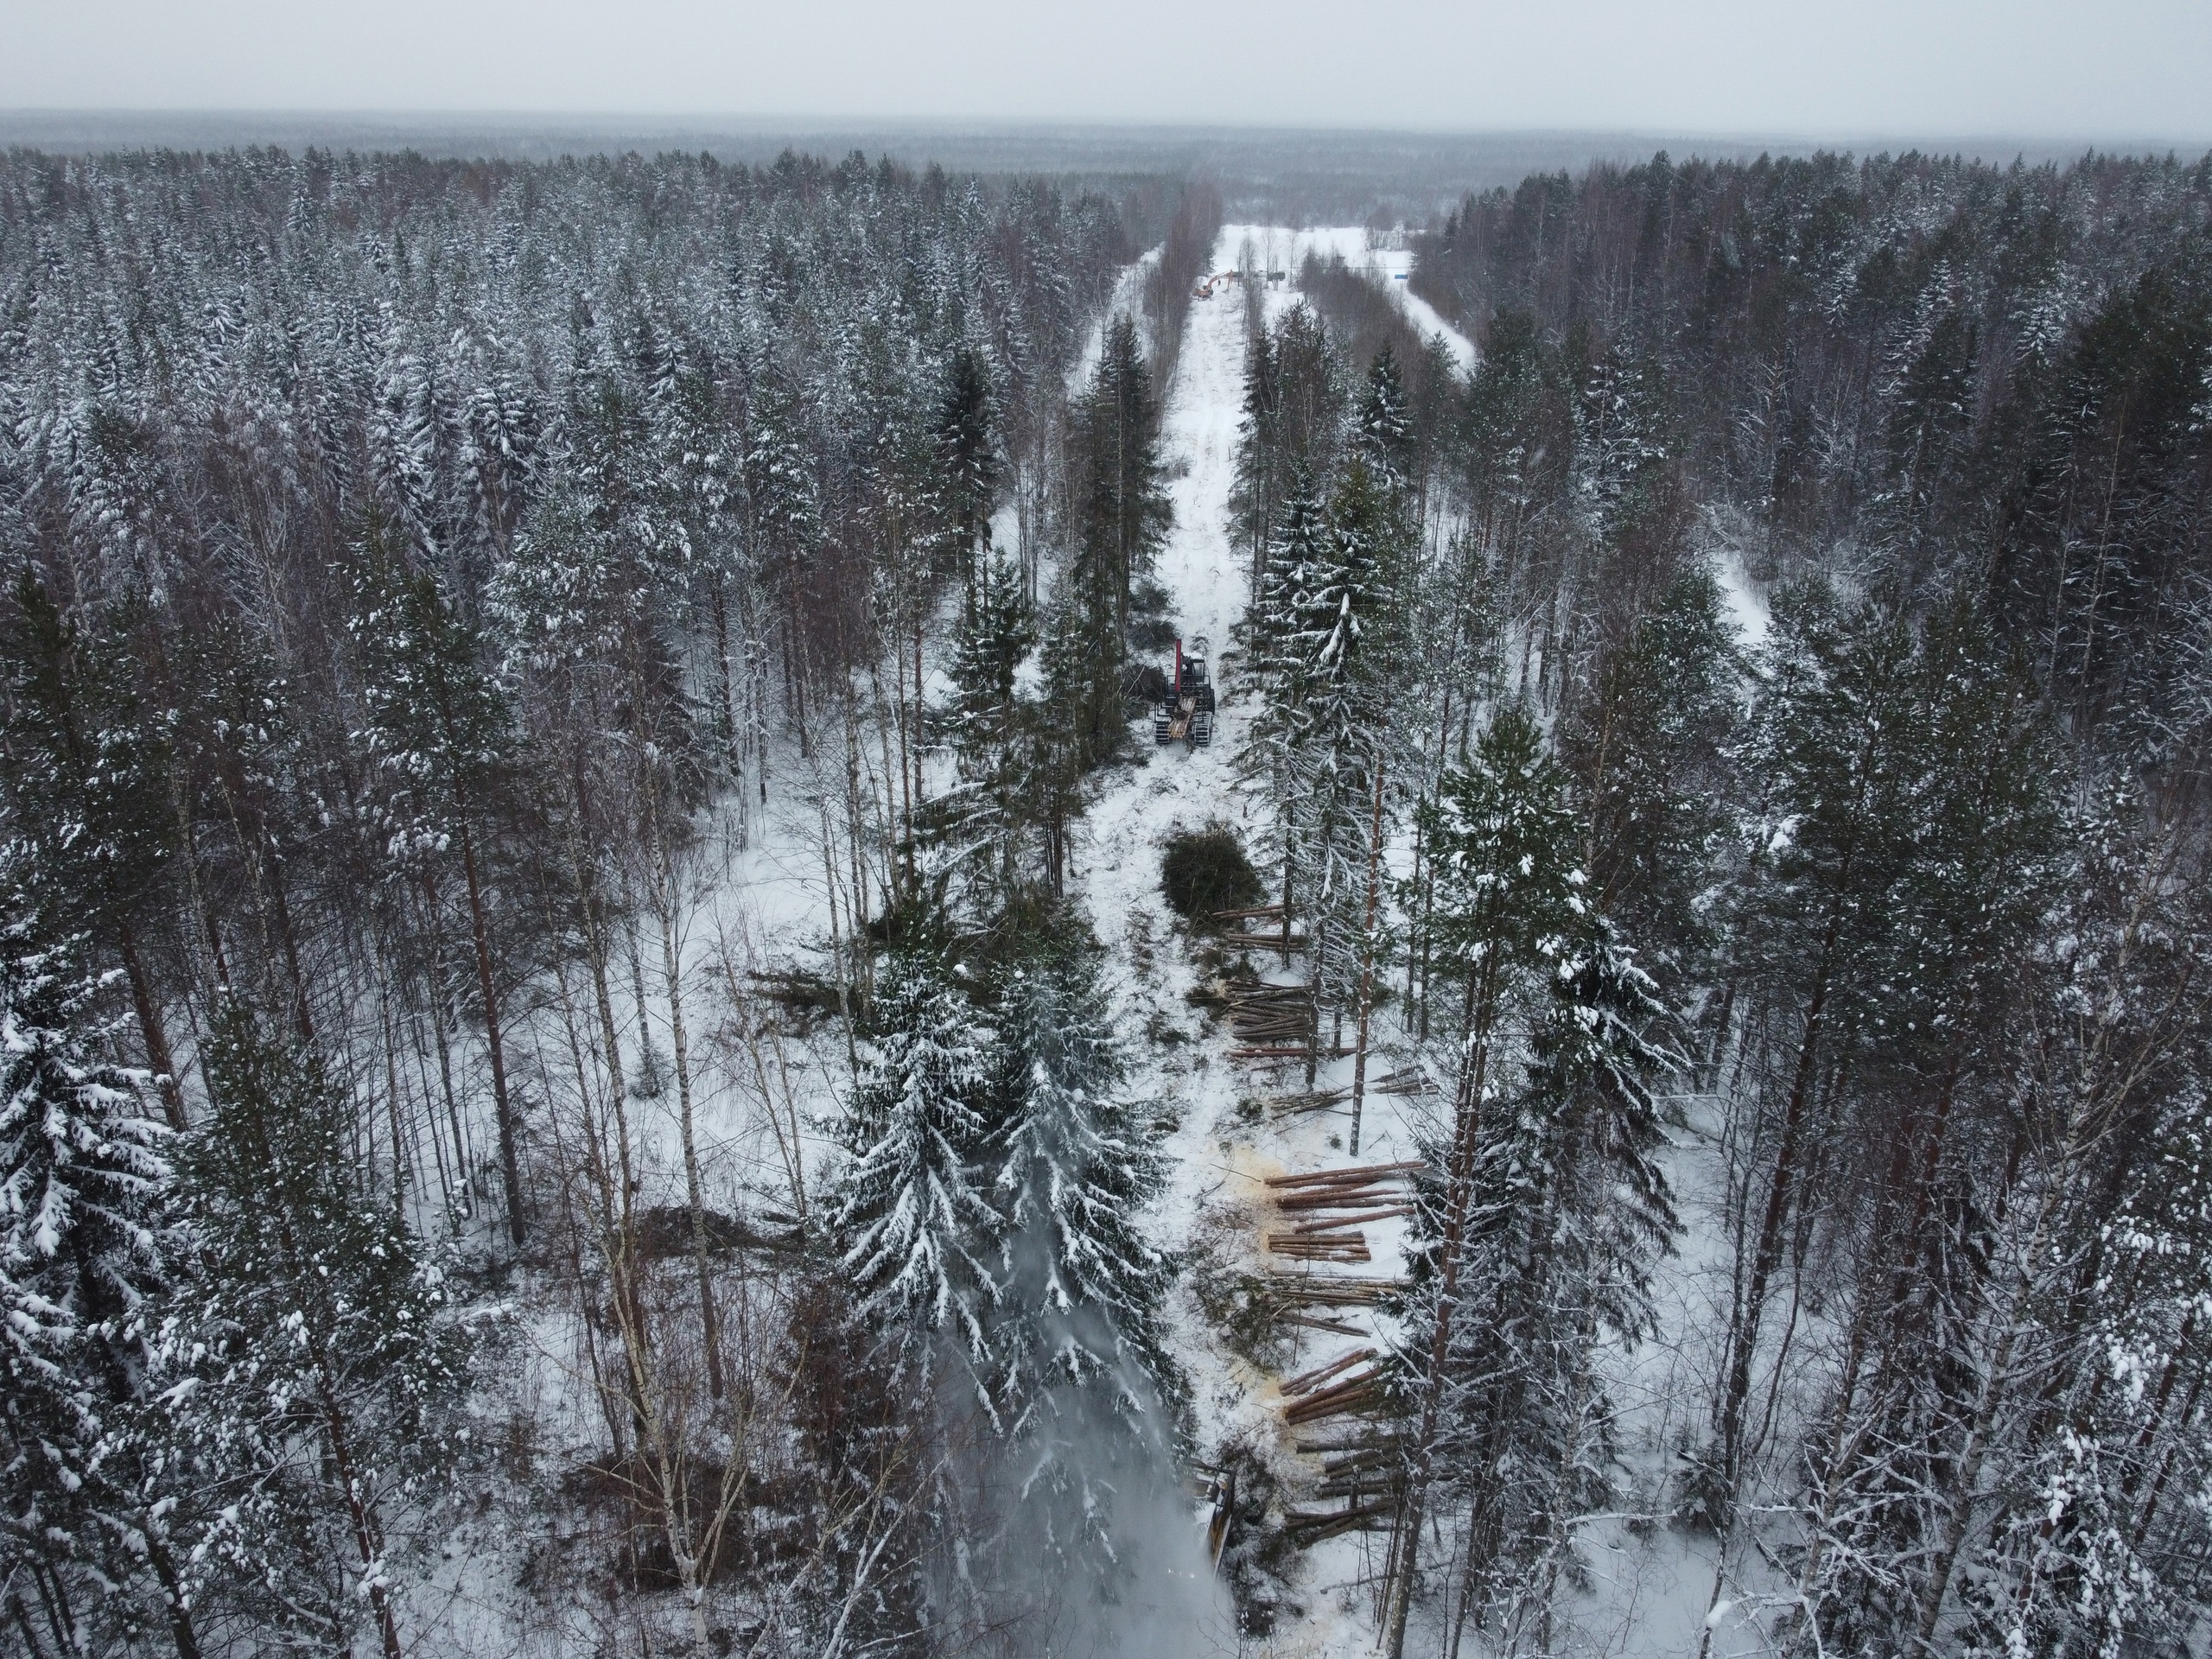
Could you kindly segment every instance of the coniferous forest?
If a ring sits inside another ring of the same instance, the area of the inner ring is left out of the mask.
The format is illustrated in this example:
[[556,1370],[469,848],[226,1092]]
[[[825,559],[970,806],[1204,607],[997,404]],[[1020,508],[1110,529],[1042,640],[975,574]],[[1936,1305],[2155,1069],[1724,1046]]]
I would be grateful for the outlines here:
[[1233,180],[955,177],[866,159],[468,161],[263,150],[0,160],[0,1643],[34,1659],[99,1655],[1405,1655],[2189,1656],[2212,1630],[2212,162],[2101,156],[2037,168],[1914,155],[1600,165],[1468,197],[1428,222],[1345,232],[1243,223]]

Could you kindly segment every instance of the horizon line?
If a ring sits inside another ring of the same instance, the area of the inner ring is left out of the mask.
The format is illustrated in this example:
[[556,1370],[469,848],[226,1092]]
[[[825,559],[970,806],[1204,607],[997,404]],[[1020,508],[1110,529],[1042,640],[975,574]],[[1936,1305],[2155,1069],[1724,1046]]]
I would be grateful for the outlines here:
[[2212,149],[2212,136],[2076,130],[2009,131],[1999,129],[1828,128],[1804,130],[1675,126],[1650,124],[1614,126],[1567,124],[1483,126],[1420,124],[1226,122],[1189,119],[972,115],[903,115],[566,108],[224,105],[0,105],[0,127],[19,123],[90,125],[106,121],[194,123],[380,124],[400,127],[466,122],[556,137],[563,124],[617,136],[689,135],[774,137],[784,134],[861,135],[1090,135],[1154,138],[1325,137],[1472,141],[1653,139],[1757,146],[1856,149],[1872,144],[2013,146],[2047,149]]

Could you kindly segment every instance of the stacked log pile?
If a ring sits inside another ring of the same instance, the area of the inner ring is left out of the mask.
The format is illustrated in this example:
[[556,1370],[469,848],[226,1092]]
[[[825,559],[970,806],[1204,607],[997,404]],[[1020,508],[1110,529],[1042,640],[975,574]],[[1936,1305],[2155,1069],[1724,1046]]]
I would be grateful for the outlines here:
[[1366,1224],[1410,1215],[1414,1207],[1403,1185],[1407,1172],[1420,1166],[1416,1161],[1274,1178],[1267,1183],[1288,1225],[1267,1236],[1267,1249],[1274,1255],[1296,1260],[1363,1265],[1371,1260],[1363,1229]]
[[1300,1547],[1308,1547],[1351,1530],[1387,1530],[1395,1512],[1404,1465],[1403,1442],[1389,1424],[1370,1424],[1351,1437],[1297,1442],[1296,1451],[1321,1459],[1321,1478],[1308,1495],[1312,1500],[1342,1499],[1344,1507],[1334,1509],[1288,1509],[1285,1514],[1285,1529]]
[[1283,1384],[1286,1422],[1294,1427],[1334,1417],[1371,1411],[1383,1403],[1383,1371],[1377,1350],[1365,1346]]
[[1373,1306],[1386,1295],[1407,1288],[1403,1280],[1350,1275],[1316,1276],[1287,1273],[1269,1274],[1269,1289],[1278,1306],[1287,1308],[1305,1306],[1355,1307]]
[[1238,979],[1226,985],[1232,1032],[1238,1045],[1230,1052],[1234,1058],[1304,1058],[1314,1034],[1315,1008],[1311,988],[1296,985],[1274,985],[1251,979]]
[[1402,1446],[1395,1435],[1379,1434],[1344,1444],[1339,1443],[1321,1452],[1322,1478],[1311,1495],[1316,1497],[1343,1497],[1357,1500],[1395,1490],[1402,1471]]
[[[1366,1226],[1412,1215],[1415,1207],[1409,1180],[1418,1160],[1277,1177],[1265,1182],[1278,1214],[1264,1233],[1265,1251],[1286,1264],[1265,1276],[1278,1325],[1352,1340],[1356,1346],[1281,1384],[1285,1427],[1331,1438],[1295,1441],[1298,1452],[1320,1459],[1319,1475],[1302,1503],[1283,1513],[1287,1535],[1300,1548],[1351,1531],[1388,1529],[1397,1507],[1404,1452],[1390,1413],[1389,1358],[1358,1313],[1408,1287],[1398,1278],[1341,1271],[1372,1263]],[[1353,1051],[1321,1041],[1313,986],[1267,982],[1247,971],[1209,993],[1212,1007],[1226,1006],[1234,1043],[1230,1058],[1264,1065],[1345,1057]],[[1284,963],[1308,941],[1289,931],[1282,906],[1214,912],[1212,920],[1231,944],[1282,949]],[[1344,1109],[1351,1099],[1350,1088],[1313,1085],[1281,1093],[1271,1104],[1278,1118]],[[1370,1093],[1404,1096],[1434,1093],[1434,1084],[1416,1067],[1370,1077]]]
[[1304,949],[1307,942],[1306,935],[1285,930],[1283,906],[1274,905],[1211,912],[1211,918],[1230,942],[1259,945],[1282,950],[1287,959],[1289,953]]
[[[1387,1529],[1396,1507],[1403,1452],[1389,1417],[1389,1359],[1371,1339],[1283,1383],[1285,1426],[1296,1430],[1351,1428],[1333,1439],[1299,1440],[1298,1451],[1321,1459],[1319,1478],[1306,1497],[1309,1506],[1341,1500],[1340,1507],[1296,1507],[1285,1511],[1286,1531],[1301,1548],[1350,1531]],[[1281,1221],[1265,1238],[1270,1254],[1303,1263],[1365,1263],[1372,1258],[1363,1230],[1367,1224],[1412,1215],[1414,1204],[1409,1184],[1417,1160],[1271,1178],[1266,1182]],[[1281,1323],[1357,1338],[1369,1335],[1344,1319],[1343,1312],[1371,1306],[1406,1286],[1403,1280],[1311,1270],[1270,1274]]]

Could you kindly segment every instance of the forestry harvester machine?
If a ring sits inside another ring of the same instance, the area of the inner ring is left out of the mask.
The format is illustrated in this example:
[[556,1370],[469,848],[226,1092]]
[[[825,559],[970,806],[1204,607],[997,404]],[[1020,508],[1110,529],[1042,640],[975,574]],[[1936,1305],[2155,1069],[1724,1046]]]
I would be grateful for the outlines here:
[[1173,677],[1168,682],[1169,694],[1165,701],[1155,703],[1153,715],[1154,741],[1162,747],[1179,739],[1192,749],[1209,747],[1213,733],[1217,697],[1207,669],[1208,640],[1202,638],[1192,640],[1192,651],[1186,655],[1181,639],[1176,640]]

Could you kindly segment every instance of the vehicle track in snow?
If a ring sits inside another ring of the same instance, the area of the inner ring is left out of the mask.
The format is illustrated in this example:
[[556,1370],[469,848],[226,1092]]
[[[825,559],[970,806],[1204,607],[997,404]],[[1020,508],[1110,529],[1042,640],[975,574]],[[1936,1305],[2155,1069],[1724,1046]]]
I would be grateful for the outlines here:
[[[1236,761],[1256,709],[1233,631],[1244,612],[1250,574],[1236,547],[1230,506],[1243,393],[1245,299],[1233,283],[1192,303],[1173,384],[1166,390],[1161,449],[1170,473],[1174,524],[1154,573],[1171,595],[1169,613],[1185,639],[1207,639],[1220,702],[1212,745],[1205,750],[1153,747],[1148,721],[1132,729],[1132,761],[1104,772],[1076,837],[1071,879],[1108,952],[1136,1086],[1161,1104],[1170,1180],[1148,1217],[1154,1243],[1169,1250],[1220,1249],[1225,1217],[1236,1251],[1230,1267],[1255,1274],[1293,1265],[1268,1255],[1265,1237],[1287,1220],[1268,1179],[1411,1159],[1437,1100],[1376,1093],[1373,1081],[1398,1063],[1385,1052],[1373,1055],[1359,1157],[1342,1147],[1344,1118],[1323,1112],[1277,1116],[1264,1103],[1303,1086],[1302,1072],[1273,1080],[1230,1058],[1230,1027],[1192,1005],[1199,950],[1165,906],[1160,860],[1173,830],[1224,819],[1255,843],[1267,823],[1265,801],[1239,785]],[[1283,1481],[1287,1505],[1310,1510],[1344,1499],[1325,1490],[1320,1461],[1294,1452],[1299,1433],[1285,1421],[1302,1376],[1340,1376],[1334,1368],[1394,1336],[1372,1309],[1320,1310],[1320,1326],[1287,1326],[1279,1362],[1264,1370],[1236,1354],[1196,1301],[1187,1273],[1169,1308],[1169,1341],[1192,1382],[1198,1456],[1242,1439],[1258,1447]],[[1575,1619],[1592,1648],[1625,1656],[1694,1651],[1713,1570],[1701,1541],[1681,1535],[1633,1536],[1615,1516],[1586,1535],[1599,1573]],[[1366,1590],[1380,1567],[1381,1535],[1347,1533],[1310,1548],[1293,1592],[1305,1611],[1254,1650],[1281,1659],[1330,1659],[1371,1651],[1376,1636]],[[1626,1429],[1643,1443],[1635,1459],[1656,1475],[1668,1463],[1685,1387],[1682,1353],[1650,1350],[1611,1357]],[[1386,285],[1404,255],[1366,251],[1363,232],[1228,226],[1216,245],[1213,270],[1233,269],[1248,237],[1268,267],[1294,272],[1307,247],[1338,251]],[[1700,1217],[1658,1276],[1691,1326],[1708,1287],[1713,1220]],[[1396,1215],[1359,1223],[1371,1261],[1314,1271],[1392,1277],[1402,1270],[1407,1221]],[[1399,287],[1393,289],[1418,327],[1442,334],[1464,368],[1474,349]],[[1677,1179],[1688,1210],[1701,1211],[1710,1171]],[[1288,281],[1266,292],[1271,320],[1298,299]],[[1678,1163],[1711,1160],[1694,1132],[1679,1143]],[[1270,953],[1254,952],[1253,964],[1277,980],[1294,978]],[[1350,1061],[1321,1071],[1322,1088],[1350,1082]],[[1749,633],[1761,620],[1742,604]]]
[[[1151,1093],[1178,1126],[1165,1139],[1171,1180],[1152,1216],[1155,1243],[1185,1251],[1221,1205],[1239,1215],[1240,1269],[1259,1274],[1297,1265],[1268,1255],[1267,1236],[1285,1227],[1268,1178],[1412,1157],[1412,1141],[1394,1102],[1372,1096],[1358,1159],[1341,1149],[1342,1120],[1325,1113],[1274,1117],[1262,1103],[1280,1092],[1269,1078],[1231,1060],[1228,1023],[1208,1019],[1187,1000],[1199,978],[1196,948],[1167,912],[1160,886],[1160,858],[1173,831],[1223,819],[1255,842],[1265,823],[1265,802],[1239,785],[1236,763],[1256,708],[1233,632],[1246,610],[1250,571],[1236,548],[1230,505],[1243,397],[1246,300],[1233,283],[1192,303],[1161,426],[1175,520],[1153,574],[1171,595],[1169,614],[1185,641],[1207,640],[1220,703],[1211,747],[1154,746],[1148,723],[1132,730],[1134,761],[1107,772],[1074,842],[1072,880],[1116,967],[1116,988],[1139,1087]],[[1285,1497],[1303,1506],[1322,1478],[1319,1460],[1294,1456],[1282,1384],[1389,1342],[1371,1308],[1344,1309],[1347,1332],[1287,1326],[1281,1365],[1263,1372],[1228,1351],[1185,1288],[1171,1313],[1171,1339],[1192,1382],[1201,1456],[1240,1438],[1258,1446],[1290,1483]],[[1312,1550],[1300,1597],[1308,1616],[1280,1630],[1268,1651],[1286,1656],[1351,1654],[1370,1639],[1362,1618],[1344,1612],[1332,1587],[1371,1572],[1374,1539],[1346,1535]],[[1363,1227],[1373,1261],[1350,1271],[1385,1277],[1399,1270],[1405,1221],[1393,1215]],[[1253,226],[1229,226],[1216,244],[1214,270],[1231,269]],[[1287,283],[1268,293],[1271,317],[1295,302]],[[1254,965],[1285,977],[1271,954],[1259,952]]]

